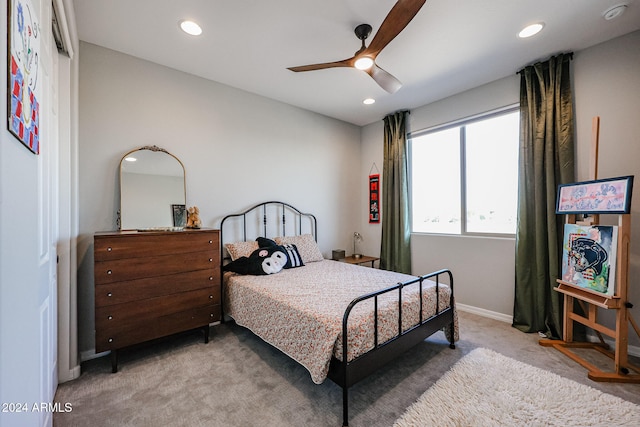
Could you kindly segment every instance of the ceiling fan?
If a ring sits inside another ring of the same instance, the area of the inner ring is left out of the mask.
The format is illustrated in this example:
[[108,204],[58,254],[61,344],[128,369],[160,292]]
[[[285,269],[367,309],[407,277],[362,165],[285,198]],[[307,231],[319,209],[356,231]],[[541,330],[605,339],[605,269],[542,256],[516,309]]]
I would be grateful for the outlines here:
[[398,0],[386,17],[368,47],[365,46],[365,41],[371,33],[372,27],[367,24],[358,25],[355,29],[355,34],[362,42],[361,48],[350,58],[339,61],[307,65],[287,68],[295,72],[310,71],[338,67],[352,67],[364,71],[371,76],[376,83],[389,93],[394,93],[403,85],[400,81],[388,72],[377,66],[375,60],[378,55],[409,23],[419,11],[427,0]]

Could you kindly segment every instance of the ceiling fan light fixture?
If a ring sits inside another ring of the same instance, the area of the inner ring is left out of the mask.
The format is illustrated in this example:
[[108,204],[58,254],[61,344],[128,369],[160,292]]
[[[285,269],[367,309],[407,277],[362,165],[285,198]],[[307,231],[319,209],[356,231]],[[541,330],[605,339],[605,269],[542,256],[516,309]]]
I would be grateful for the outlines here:
[[184,21],[180,21],[180,28],[186,33],[190,35],[197,36],[201,34],[202,34],[202,29],[196,22],[189,20],[182,20]]
[[375,99],[371,98],[368,98],[363,100],[363,104],[368,105],[374,104],[376,102]]
[[366,56],[365,56],[358,58],[354,63],[355,68],[356,68],[360,70],[366,70],[372,67],[375,61],[371,58]]
[[521,38],[527,38],[535,35],[539,33],[544,27],[544,23],[540,22],[529,25],[523,29],[518,33],[518,37]]

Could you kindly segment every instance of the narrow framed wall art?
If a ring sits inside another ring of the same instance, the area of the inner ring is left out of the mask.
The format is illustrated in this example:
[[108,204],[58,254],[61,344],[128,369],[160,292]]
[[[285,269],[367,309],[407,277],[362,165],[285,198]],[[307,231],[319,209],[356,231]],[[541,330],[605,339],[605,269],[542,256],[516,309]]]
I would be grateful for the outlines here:
[[380,191],[379,193],[380,175],[378,174],[369,175],[369,223],[380,223]]
[[31,0],[9,0],[8,29],[8,88],[7,92],[8,130],[17,138],[31,151],[37,155],[40,151],[40,97],[39,67],[41,30],[35,7]]

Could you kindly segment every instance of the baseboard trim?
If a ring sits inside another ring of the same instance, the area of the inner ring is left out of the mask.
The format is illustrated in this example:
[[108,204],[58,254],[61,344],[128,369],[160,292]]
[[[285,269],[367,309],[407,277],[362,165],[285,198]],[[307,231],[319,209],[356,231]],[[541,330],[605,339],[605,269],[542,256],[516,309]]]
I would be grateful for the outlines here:
[[107,355],[110,354],[110,351],[100,352],[102,353],[96,353],[94,348],[90,350],[80,352],[80,358],[81,362],[83,362],[94,359],[102,357]]
[[[513,317],[508,315],[476,307],[458,303],[456,303],[456,307],[458,310],[485,317],[511,324],[513,323]],[[629,355],[637,357],[640,357],[640,347],[629,345],[627,350]],[[587,340],[590,342],[599,342],[598,336],[587,334]],[[613,349],[615,346],[615,340],[604,337],[605,342]]]
[[81,372],[81,368],[80,366],[76,366],[64,372],[64,376],[59,374],[58,378],[58,382],[59,384],[70,381],[74,380],[80,377]]
[[458,303],[456,303],[456,307],[458,310],[485,317],[500,321],[511,324],[513,323],[513,317],[505,314],[492,311],[476,307]]

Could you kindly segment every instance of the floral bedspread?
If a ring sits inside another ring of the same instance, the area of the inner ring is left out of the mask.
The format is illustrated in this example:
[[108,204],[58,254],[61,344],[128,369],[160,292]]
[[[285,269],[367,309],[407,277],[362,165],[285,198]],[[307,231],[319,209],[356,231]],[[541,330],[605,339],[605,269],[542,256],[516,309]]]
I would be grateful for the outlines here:
[[[247,276],[226,272],[224,276],[224,311],[240,325],[246,327],[267,342],[273,345],[301,364],[310,372],[312,380],[318,384],[322,383],[327,375],[332,355],[342,360],[342,319],[347,306],[356,297],[413,279],[413,276],[328,260],[308,263],[303,267],[288,269],[276,274],[261,276]],[[370,300],[356,304],[349,318],[348,333],[348,359],[352,360],[374,347],[374,302]],[[378,306],[378,342],[383,343],[398,334],[398,291],[379,297]],[[419,286],[415,284],[404,288],[402,294],[403,331],[417,324],[419,320]],[[423,286],[423,319],[432,315],[436,312],[435,282],[424,281]],[[450,288],[442,282],[439,287],[439,310],[449,307]],[[454,315],[455,329],[445,328],[448,337],[454,334],[454,340],[458,339],[457,316]]]

